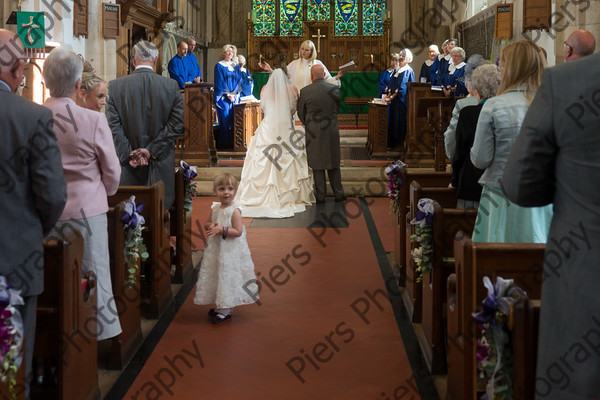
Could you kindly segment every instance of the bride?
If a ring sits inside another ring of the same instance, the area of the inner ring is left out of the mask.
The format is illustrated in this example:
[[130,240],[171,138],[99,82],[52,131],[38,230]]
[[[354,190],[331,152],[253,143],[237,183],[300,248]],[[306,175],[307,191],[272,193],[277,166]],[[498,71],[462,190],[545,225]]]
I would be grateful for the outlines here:
[[280,218],[290,217],[299,212],[305,211],[305,206],[316,202],[312,191],[313,179],[308,166],[306,154],[304,132],[294,129],[292,117],[296,110],[298,91],[290,82],[285,71],[278,67],[271,75],[267,83],[261,92],[261,108],[264,112],[264,117],[250,141],[242,171],[240,184],[234,202],[239,205],[244,217],[257,217]]

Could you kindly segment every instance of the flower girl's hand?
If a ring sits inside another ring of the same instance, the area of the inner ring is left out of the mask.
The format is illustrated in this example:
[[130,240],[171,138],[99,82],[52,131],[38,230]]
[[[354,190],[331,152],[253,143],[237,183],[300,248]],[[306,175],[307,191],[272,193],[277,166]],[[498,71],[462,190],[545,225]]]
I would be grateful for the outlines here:
[[209,228],[207,232],[208,237],[211,237],[216,236],[222,234],[223,230],[223,228],[222,227],[217,224],[219,223],[213,222],[215,223],[211,223]]

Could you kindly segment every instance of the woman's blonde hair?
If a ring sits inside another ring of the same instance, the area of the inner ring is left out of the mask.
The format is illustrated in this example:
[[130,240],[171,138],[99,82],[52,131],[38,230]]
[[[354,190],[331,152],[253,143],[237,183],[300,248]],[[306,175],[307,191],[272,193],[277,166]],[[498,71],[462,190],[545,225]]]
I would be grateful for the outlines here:
[[499,86],[497,96],[517,88],[525,83],[525,96],[530,102],[533,98],[538,88],[541,84],[541,80],[543,71],[546,66],[546,62],[540,49],[533,41],[523,39],[510,44],[502,50],[500,58],[500,64],[502,71],[502,80]]
[[81,85],[81,89],[84,89],[86,93],[90,93],[90,91],[94,89],[97,85],[101,83],[105,83],[105,81],[93,73],[89,72],[83,72],[82,75]]
[[237,56],[237,48],[235,45],[229,44],[227,44],[223,46],[222,49],[220,56],[221,60],[223,60],[225,54],[229,48],[232,48],[233,52],[233,56],[232,58]]
[[298,54],[300,59],[302,59],[301,51],[302,47],[306,45],[307,46],[309,47],[311,51],[311,55],[309,59],[307,60],[311,62],[315,60],[317,56],[317,52],[314,43],[310,40],[306,40],[300,45]]
[[213,188],[217,188],[219,186],[227,184],[231,184],[234,188],[237,188],[237,179],[232,175],[228,173],[221,173],[214,178],[213,183]]

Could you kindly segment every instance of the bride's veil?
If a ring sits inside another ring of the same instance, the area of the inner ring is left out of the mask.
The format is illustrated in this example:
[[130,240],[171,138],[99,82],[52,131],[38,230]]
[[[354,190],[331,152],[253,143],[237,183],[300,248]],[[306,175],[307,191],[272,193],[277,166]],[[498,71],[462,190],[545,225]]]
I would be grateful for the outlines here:
[[287,76],[280,67],[274,70],[265,86],[261,95],[261,107],[265,114],[264,118],[270,122],[275,124],[286,123],[291,125],[292,117],[292,113],[296,111],[297,95],[292,86]]

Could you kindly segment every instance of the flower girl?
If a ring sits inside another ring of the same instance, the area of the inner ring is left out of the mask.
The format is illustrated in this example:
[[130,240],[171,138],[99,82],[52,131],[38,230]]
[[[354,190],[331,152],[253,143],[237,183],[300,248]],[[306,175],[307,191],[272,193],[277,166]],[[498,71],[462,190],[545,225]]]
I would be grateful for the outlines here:
[[208,238],[199,273],[194,303],[199,305],[210,304],[216,304],[216,308],[210,309],[209,314],[213,323],[217,324],[230,320],[232,316],[232,310],[234,306],[254,303],[259,296],[246,290],[251,281],[255,286],[256,278],[254,272],[254,267],[246,239],[246,230],[242,222],[241,212],[233,202],[237,186],[237,180],[232,175],[225,173],[219,175],[214,179],[213,190],[220,203],[215,203],[212,207],[211,217],[205,225]]

